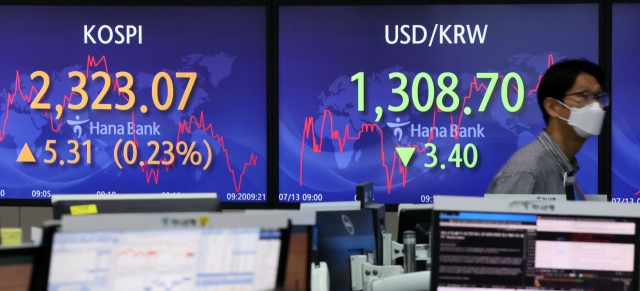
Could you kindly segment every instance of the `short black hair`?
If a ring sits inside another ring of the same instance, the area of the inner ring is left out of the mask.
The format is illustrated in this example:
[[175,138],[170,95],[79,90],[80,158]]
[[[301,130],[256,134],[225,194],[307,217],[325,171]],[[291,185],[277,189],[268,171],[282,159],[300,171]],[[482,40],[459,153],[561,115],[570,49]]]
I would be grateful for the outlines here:
[[563,102],[564,94],[574,85],[577,78],[581,73],[585,73],[596,78],[600,85],[604,87],[605,77],[604,72],[597,64],[586,59],[565,59],[549,67],[539,83],[537,94],[538,98],[538,102],[546,124],[548,124],[550,118],[543,105],[544,99],[547,97],[551,97]]

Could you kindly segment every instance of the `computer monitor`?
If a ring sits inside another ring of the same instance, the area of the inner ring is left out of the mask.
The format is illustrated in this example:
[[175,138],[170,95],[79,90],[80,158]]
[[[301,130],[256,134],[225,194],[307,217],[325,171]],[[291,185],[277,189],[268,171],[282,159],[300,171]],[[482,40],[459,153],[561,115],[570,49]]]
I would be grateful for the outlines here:
[[316,212],[310,211],[288,210],[246,210],[245,213],[270,213],[279,212],[286,213],[289,219],[291,225],[289,239],[289,244],[286,265],[284,275],[283,291],[297,291],[310,290],[311,256],[311,244],[312,230],[316,223]]
[[34,261],[37,251],[37,247],[32,245],[27,246],[0,246],[0,290],[9,291],[29,291]]
[[51,247],[54,233],[60,228],[60,220],[48,220],[43,222],[42,229],[42,236],[40,246],[36,251],[33,265],[33,269],[30,287],[31,291],[47,291],[47,280],[51,256]]
[[376,254],[375,233],[372,221],[372,212],[366,209],[351,211],[330,211],[317,213],[316,228],[313,235],[313,249],[318,251],[314,254],[313,263],[326,262],[329,271],[330,287],[331,291],[351,291],[350,256],[355,255],[366,255],[370,263],[375,263]]
[[311,244],[311,233],[313,226],[297,225],[292,225],[290,233],[289,244],[286,267],[283,290],[288,291],[302,291],[310,289],[310,268],[311,264],[310,260]]
[[53,195],[52,200],[54,219],[59,219],[65,214],[73,214],[73,208],[86,205],[94,207],[95,213],[103,214],[106,213],[140,213],[195,212],[217,212],[221,211],[221,206],[220,201],[215,193],[197,193],[185,194],[175,195],[149,194],[129,194],[107,195]]
[[373,182],[367,182],[356,185],[356,198],[361,204],[361,209],[370,209],[372,212],[372,216],[373,220],[377,253],[375,264],[377,265],[381,265],[383,261],[383,234],[386,233],[386,208],[384,204],[374,203],[374,187]]
[[223,213],[211,214],[178,213],[157,214],[107,214],[79,217],[63,216],[61,231],[54,233],[48,281],[48,290],[86,289],[123,290],[197,290],[215,287],[220,290],[271,290],[280,286],[287,252],[288,242],[288,218],[280,213],[268,214]]
[[511,201],[507,200],[452,197],[437,197],[434,206],[434,232],[432,246],[432,284],[430,290],[438,291],[479,290],[638,290],[638,260],[637,256],[640,207],[633,205],[622,205],[607,203],[582,203],[567,201]]

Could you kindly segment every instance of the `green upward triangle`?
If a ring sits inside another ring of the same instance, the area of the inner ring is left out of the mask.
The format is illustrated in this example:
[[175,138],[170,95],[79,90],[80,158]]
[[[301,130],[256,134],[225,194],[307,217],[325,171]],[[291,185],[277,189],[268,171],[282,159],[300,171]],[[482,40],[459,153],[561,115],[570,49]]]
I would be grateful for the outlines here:
[[415,148],[413,147],[397,147],[396,150],[402,161],[405,167],[406,167],[410,160],[412,156],[415,151]]

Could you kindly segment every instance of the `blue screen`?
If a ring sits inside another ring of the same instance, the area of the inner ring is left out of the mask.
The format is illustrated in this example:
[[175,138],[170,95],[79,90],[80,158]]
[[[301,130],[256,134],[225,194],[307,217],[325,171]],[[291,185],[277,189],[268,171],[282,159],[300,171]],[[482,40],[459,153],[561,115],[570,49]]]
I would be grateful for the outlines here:
[[[536,91],[540,79],[549,66],[565,58],[584,58],[598,62],[598,4],[560,5],[536,5],[311,7],[281,7],[279,13],[279,201],[284,202],[336,201],[354,199],[356,184],[373,180],[375,203],[430,203],[434,194],[482,196],[498,170],[516,150],[534,140],[545,125],[538,103]],[[577,156],[580,166],[577,176],[586,193],[597,193],[597,138],[589,139]]]
[[612,162],[611,166],[612,174],[612,202],[629,202],[633,203],[640,202],[640,180],[638,174],[640,170],[640,116],[637,112],[638,104],[638,98],[636,94],[637,79],[640,78],[640,72],[638,50],[640,50],[640,37],[633,31],[640,28],[640,20],[637,16],[640,11],[640,4],[613,4],[612,44],[612,145],[611,154]]
[[[29,7],[3,7],[0,14],[0,80],[0,198],[47,199],[53,194],[98,193],[155,193],[216,192],[223,201],[266,201],[266,7]],[[82,105],[84,92],[88,102]]]

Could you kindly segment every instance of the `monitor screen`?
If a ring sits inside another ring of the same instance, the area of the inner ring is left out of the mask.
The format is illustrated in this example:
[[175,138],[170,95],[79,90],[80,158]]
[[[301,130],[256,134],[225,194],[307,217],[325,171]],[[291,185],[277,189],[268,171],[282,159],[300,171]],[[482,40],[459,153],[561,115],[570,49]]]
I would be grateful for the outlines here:
[[26,291],[30,290],[30,284],[32,277],[33,265],[36,251],[36,247],[31,246],[29,247],[0,247],[0,290],[9,291]]
[[147,193],[217,192],[222,201],[247,202],[266,202],[266,7],[257,6],[181,7],[134,7],[10,6],[0,10],[0,35],[7,40],[0,44],[0,167],[0,205],[2,199],[49,199],[52,194],[94,193],[98,194]]
[[448,291],[482,290],[638,290],[638,277],[636,250],[638,239],[638,220],[631,218],[618,218],[514,214],[479,212],[440,211],[435,213],[433,247],[432,290]]
[[[376,203],[431,203],[434,194],[483,196],[496,173],[513,153],[536,138],[545,125],[537,100],[537,84],[549,66],[566,58],[585,58],[598,63],[599,8],[597,3],[588,4],[502,5],[331,6],[279,6],[278,66],[279,70],[279,202],[345,201],[353,199],[353,187],[363,181],[373,181]],[[588,140],[578,155],[580,170],[577,175],[586,193],[597,193],[597,137]]]
[[640,20],[637,16],[640,11],[640,3],[617,3],[613,5],[612,16],[612,91],[611,116],[612,120],[611,155],[611,202],[632,203],[640,203],[640,181],[637,174],[640,170],[640,126],[640,115],[637,114],[638,102],[636,86],[637,80],[640,76],[640,57],[637,53],[640,49],[640,37],[633,30],[640,27]]
[[314,263],[326,262],[329,271],[330,285],[332,291],[347,291],[351,290],[350,256],[355,255],[365,255],[369,263],[374,264],[377,256],[376,249],[374,222],[372,215],[372,211],[368,209],[353,211],[332,211],[318,212],[316,219],[316,227],[312,244],[315,252]]
[[275,289],[281,248],[281,231],[263,230],[256,228],[241,228],[237,229],[186,229],[108,232],[59,232],[54,235],[48,285],[48,290],[205,290],[270,290]]

